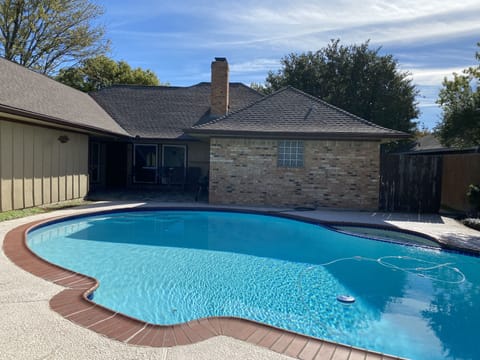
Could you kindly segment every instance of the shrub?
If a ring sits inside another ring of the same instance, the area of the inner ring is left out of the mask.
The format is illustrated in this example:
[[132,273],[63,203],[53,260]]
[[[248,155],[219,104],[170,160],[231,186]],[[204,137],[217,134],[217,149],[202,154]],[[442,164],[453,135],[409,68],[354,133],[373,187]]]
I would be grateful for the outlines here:
[[478,218],[467,218],[463,220],[462,221],[462,222],[464,225],[469,227],[480,231],[480,219]]
[[469,203],[472,207],[472,209],[475,215],[477,215],[479,210],[480,210],[480,185],[476,185],[470,184],[468,187],[466,194]]

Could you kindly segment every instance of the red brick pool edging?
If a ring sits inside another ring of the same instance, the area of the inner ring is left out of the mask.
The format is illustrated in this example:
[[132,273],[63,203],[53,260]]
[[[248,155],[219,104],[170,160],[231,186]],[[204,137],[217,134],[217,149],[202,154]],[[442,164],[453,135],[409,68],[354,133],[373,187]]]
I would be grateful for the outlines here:
[[278,353],[304,360],[326,359],[331,360],[394,360],[399,358],[336,343],[292,332],[246,319],[230,317],[213,317],[195,320],[180,324],[170,325],[157,325],[148,323],[108,309],[90,300],[86,297],[100,285],[96,279],[60,267],[40,258],[29,249],[26,243],[26,234],[31,228],[60,218],[52,218],[45,220],[35,221],[18,227],[8,232],[4,238],[3,251],[12,262],[27,272],[66,288],[51,298],[49,302],[51,309],[70,321],[112,339],[132,345],[163,347],[192,344],[220,335],[227,336],[269,349]]

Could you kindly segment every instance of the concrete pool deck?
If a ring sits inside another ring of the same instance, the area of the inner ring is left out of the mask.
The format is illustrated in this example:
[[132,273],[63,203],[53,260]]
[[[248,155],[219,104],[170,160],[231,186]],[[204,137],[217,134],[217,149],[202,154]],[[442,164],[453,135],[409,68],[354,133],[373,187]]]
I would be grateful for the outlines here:
[[[5,359],[180,359],[287,359],[290,357],[274,351],[226,336],[218,336],[190,345],[161,348],[134,346],[109,339],[94,332],[74,324],[50,309],[49,300],[65,288],[43,280],[21,269],[12,263],[2,251],[0,258],[0,309],[2,316],[0,327],[0,358]],[[301,211],[273,208],[242,208],[286,213],[323,221],[388,225],[408,230],[418,231],[432,236],[445,243],[472,249],[476,251],[480,250],[480,233],[465,227],[454,220],[436,215],[415,215],[327,210]],[[30,222],[54,217],[127,207],[154,207],[158,206],[179,207],[210,207],[206,204],[192,203],[178,203],[102,202],[78,208],[67,209],[10,221],[0,222],[0,240],[3,250],[3,241],[6,233],[15,228]],[[303,348],[297,350],[296,358],[315,359],[382,359],[380,355],[361,353],[346,350],[332,351],[324,356],[320,351],[313,354],[306,354],[306,343]],[[384,355],[384,359],[393,359]]]

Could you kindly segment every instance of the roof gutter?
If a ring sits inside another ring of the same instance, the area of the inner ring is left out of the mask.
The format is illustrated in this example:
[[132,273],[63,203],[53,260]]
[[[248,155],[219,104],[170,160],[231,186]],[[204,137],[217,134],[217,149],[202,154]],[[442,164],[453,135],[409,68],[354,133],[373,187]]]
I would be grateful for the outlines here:
[[402,132],[398,132],[391,134],[354,133],[330,132],[315,133],[311,132],[294,132],[254,131],[239,131],[217,130],[195,129],[185,129],[184,132],[189,135],[203,137],[218,137],[241,138],[249,137],[250,138],[277,139],[293,138],[298,139],[323,140],[374,140],[378,141],[385,140],[389,141],[409,139],[411,135]]
[[127,133],[123,134],[106,130],[101,128],[68,122],[59,118],[52,117],[41,114],[20,109],[4,105],[0,105],[0,116],[4,116],[8,119],[29,123],[64,129],[70,129],[74,131],[85,133],[93,135],[110,136],[126,138],[130,137]]

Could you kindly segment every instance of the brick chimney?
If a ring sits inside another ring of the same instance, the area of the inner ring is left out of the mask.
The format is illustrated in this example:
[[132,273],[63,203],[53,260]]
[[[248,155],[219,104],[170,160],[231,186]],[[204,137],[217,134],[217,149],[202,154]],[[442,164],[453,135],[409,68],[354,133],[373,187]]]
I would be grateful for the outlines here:
[[222,116],[228,114],[229,102],[229,67],[226,58],[216,57],[211,66],[211,115]]

